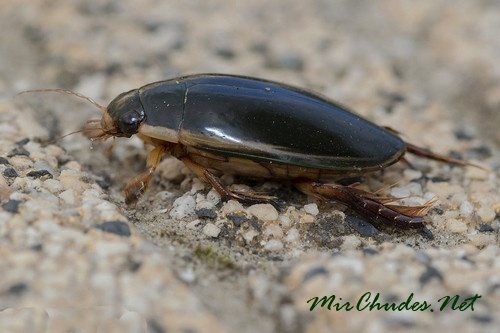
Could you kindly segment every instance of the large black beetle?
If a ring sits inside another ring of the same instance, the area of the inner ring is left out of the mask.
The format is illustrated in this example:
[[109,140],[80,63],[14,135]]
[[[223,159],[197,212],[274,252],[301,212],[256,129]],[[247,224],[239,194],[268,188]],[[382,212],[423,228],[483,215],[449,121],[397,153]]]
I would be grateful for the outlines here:
[[260,178],[291,180],[303,192],[320,198],[340,201],[370,219],[381,219],[391,224],[406,227],[422,227],[423,217],[431,206],[431,202],[421,206],[404,206],[389,204],[398,198],[378,196],[351,186],[338,185],[330,182],[343,178],[357,176],[382,169],[402,159],[406,152],[450,163],[467,164],[463,161],[441,156],[403,141],[394,130],[377,126],[340,105],[312,92],[276,82],[242,76],[215,74],[199,74],[149,84],[119,95],[103,111],[102,119],[89,121],[85,127],[86,134],[93,139],[102,139],[114,136],[130,137],[135,134],[154,147],[147,157],[147,170],[129,182],[125,189],[126,203],[133,203],[144,193],[155,169],[165,154],[170,154],[181,160],[196,174],[209,183],[225,198],[233,198],[247,203],[274,202],[272,197],[231,192],[217,178],[224,173]]

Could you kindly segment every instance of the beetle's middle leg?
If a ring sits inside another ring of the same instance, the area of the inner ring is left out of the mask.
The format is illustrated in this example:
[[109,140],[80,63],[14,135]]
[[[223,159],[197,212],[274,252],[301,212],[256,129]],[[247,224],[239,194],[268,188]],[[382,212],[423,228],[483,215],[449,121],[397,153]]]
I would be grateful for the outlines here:
[[393,197],[382,197],[372,193],[361,190],[351,186],[343,186],[343,185],[320,183],[308,180],[298,180],[293,183],[300,191],[306,194],[311,195],[320,199],[333,200],[343,203],[360,214],[372,220],[381,220],[387,224],[405,228],[419,228],[423,227],[423,217],[432,206],[433,200],[423,205],[419,206],[404,206],[388,204],[398,199]]
[[156,145],[152,151],[148,154],[146,164],[146,170],[128,182],[124,190],[126,204],[131,204],[137,201],[142,195],[146,190],[158,165],[161,161],[166,152],[168,152],[171,146],[161,145]]
[[193,161],[188,157],[180,158],[184,164],[193,172],[199,177],[209,183],[221,196],[224,200],[234,199],[248,205],[263,203],[269,203],[276,207],[280,207],[281,203],[278,199],[272,196],[261,195],[253,194],[246,194],[234,192],[230,190],[225,186],[222,183],[219,178],[215,175],[208,169],[198,164]]

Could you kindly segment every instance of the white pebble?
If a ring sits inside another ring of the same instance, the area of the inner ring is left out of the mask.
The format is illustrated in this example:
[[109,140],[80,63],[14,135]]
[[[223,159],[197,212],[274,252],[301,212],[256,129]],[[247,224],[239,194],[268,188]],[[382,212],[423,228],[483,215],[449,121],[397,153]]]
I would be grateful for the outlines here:
[[299,221],[299,223],[305,224],[309,223],[313,223],[315,220],[313,216],[308,214],[301,214]]
[[353,250],[358,248],[361,244],[361,243],[360,239],[356,236],[352,235],[349,235],[344,237],[344,240],[341,246],[342,250],[346,251],[347,250]]
[[490,244],[495,244],[495,239],[496,241],[495,235],[481,234],[476,234],[474,235],[470,235],[468,236],[471,243],[477,247],[481,248],[486,246]]
[[192,187],[190,191],[191,194],[194,194],[204,189],[205,188],[205,184],[198,178],[194,178],[193,181]]
[[52,193],[56,193],[61,191],[63,188],[61,182],[55,179],[48,179],[43,182],[43,186]]
[[187,283],[191,283],[195,281],[196,280],[196,276],[193,270],[191,269],[187,269],[179,273],[179,276],[181,280]]
[[283,237],[283,232],[279,225],[275,224],[269,224],[264,231],[263,235],[268,238],[275,238],[279,239]]
[[291,228],[287,233],[285,239],[285,241],[291,243],[297,241],[299,238],[299,233],[297,229],[295,228]]
[[315,216],[319,213],[319,211],[318,207],[316,203],[312,203],[310,204],[304,205],[304,211],[309,214]]
[[454,233],[465,233],[467,230],[467,225],[459,220],[453,219],[448,220],[448,221],[446,225],[448,230],[449,230]]
[[460,205],[460,214],[464,217],[469,217],[473,212],[474,208],[472,204],[469,201],[465,200]]
[[292,222],[290,218],[286,215],[280,215],[279,218],[280,225],[285,228],[287,228],[291,226]]
[[494,219],[496,215],[495,212],[492,208],[486,206],[482,206],[479,210],[478,208],[477,214],[483,223],[491,223]]
[[208,223],[204,226],[203,231],[203,233],[208,236],[211,237],[216,237],[220,234],[221,230],[221,229],[214,224],[212,223]]
[[194,197],[189,195],[185,195],[176,199],[173,204],[173,207],[169,214],[172,218],[177,219],[182,219],[194,215],[195,213],[196,202]]
[[69,189],[59,194],[59,197],[65,202],[70,205],[74,205],[76,200],[75,199],[75,192],[71,189]]
[[63,166],[68,169],[77,171],[81,171],[81,166],[78,162],[74,161],[70,161]]
[[277,220],[279,216],[277,210],[270,204],[257,204],[249,207],[248,210],[251,214],[260,220],[265,221],[273,221]]
[[223,206],[221,210],[222,215],[226,216],[235,213],[245,212],[245,208],[242,205],[242,204],[235,200],[228,200]]
[[248,244],[252,241],[254,237],[258,235],[258,232],[253,229],[248,230],[243,236],[244,240],[245,240],[246,244]]
[[270,240],[265,244],[264,249],[268,251],[278,251],[282,249],[283,249],[283,244],[281,241],[273,239],[274,240]]
[[409,181],[421,178],[422,176],[422,172],[417,170],[411,169],[407,169],[405,170],[404,170],[403,174],[406,180],[410,180]]
[[220,194],[213,188],[207,193],[206,198],[206,199],[213,203],[214,206],[218,204],[220,202],[221,198]]

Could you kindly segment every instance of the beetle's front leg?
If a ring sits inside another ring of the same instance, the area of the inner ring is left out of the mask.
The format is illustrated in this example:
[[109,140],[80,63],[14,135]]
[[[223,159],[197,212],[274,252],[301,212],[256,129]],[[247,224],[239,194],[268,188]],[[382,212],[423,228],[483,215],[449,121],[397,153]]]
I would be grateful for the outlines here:
[[125,198],[125,203],[130,204],[134,203],[143,195],[146,190],[151,179],[158,165],[161,161],[165,153],[169,151],[170,147],[165,145],[158,145],[148,154],[146,164],[146,170],[128,182],[124,190]]
[[181,159],[187,167],[199,177],[209,183],[221,196],[225,200],[234,199],[248,205],[263,203],[269,203],[278,208],[282,207],[282,204],[276,197],[263,195],[252,194],[248,194],[236,193],[230,190],[225,186],[221,183],[220,179],[206,168],[194,162],[188,157],[181,158]]
[[306,194],[314,196],[321,199],[334,200],[343,203],[358,213],[374,221],[381,220],[387,224],[399,227],[408,228],[419,228],[423,227],[424,223],[423,217],[432,206],[435,201],[432,200],[421,206],[404,206],[388,204],[398,199],[393,197],[380,197],[375,194],[358,189],[354,187],[334,184],[326,184],[305,180],[295,181],[294,185],[301,191]]

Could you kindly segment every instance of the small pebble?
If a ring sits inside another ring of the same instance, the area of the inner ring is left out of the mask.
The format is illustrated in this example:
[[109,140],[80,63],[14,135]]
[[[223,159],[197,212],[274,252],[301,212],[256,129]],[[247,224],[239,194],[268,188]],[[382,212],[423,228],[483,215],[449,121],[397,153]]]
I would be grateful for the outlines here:
[[78,162],[74,161],[70,161],[64,165],[65,168],[76,171],[81,171],[81,166]]
[[76,201],[75,198],[75,194],[74,190],[70,189],[66,190],[59,194],[59,198],[60,198],[66,203],[69,205],[74,205]]
[[10,164],[8,160],[6,158],[2,157],[0,157],[0,165],[8,165]]
[[360,217],[353,215],[348,215],[345,219],[348,225],[354,229],[364,237],[372,237],[379,233],[378,229],[370,223],[364,219]]
[[63,188],[63,187],[60,181],[53,179],[48,179],[43,182],[43,186],[52,193],[56,193],[62,190]]
[[190,195],[185,195],[178,198],[174,201],[172,209],[169,214],[172,218],[177,219],[182,219],[194,215],[195,213],[196,202],[194,197]]
[[3,175],[0,175],[0,201],[6,200],[10,195],[10,189]]
[[130,228],[128,224],[128,223],[121,221],[108,221],[110,222],[105,222],[101,224],[96,225],[95,228],[103,231],[115,234],[121,236],[129,237],[131,234]]
[[447,221],[446,226],[448,230],[454,233],[465,233],[467,230],[467,225],[461,221],[455,219],[451,219]]
[[496,240],[496,236],[492,234],[480,233],[472,235],[468,235],[469,239],[474,246],[481,248],[486,246],[490,244],[495,244]]
[[246,244],[250,244],[251,242],[254,238],[256,236],[259,234],[256,230],[252,229],[248,230],[243,236],[244,240],[245,240]]
[[278,240],[277,240],[274,239],[270,240],[265,244],[264,249],[268,251],[278,251],[283,249],[283,244],[282,242]]
[[409,181],[420,179],[422,176],[422,172],[418,170],[416,170],[409,168],[410,169],[405,169],[403,173],[405,179]]
[[248,208],[248,212],[249,212],[254,216],[260,220],[266,222],[279,220],[278,219],[279,216],[277,210],[270,204],[257,204],[249,207]]
[[496,230],[491,226],[493,225],[487,224],[480,224],[478,227],[478,231],[483,232],[492,232]]
[[309,214],[314,216],[318,215],[319,211],[318,207],[316,203],[312,203],[310,204],[304,205],[304,211]]
[[235,226],[239,227],[240,226],[244,223],[249,221],[250,219],[245,216],[247,215],[241,214],[230,214],[232,215],[227,215],[227,218],[235,224]]
[[286,235],[285,240],[287,242],[292,243],[297,241],[298,239],[299,241],[299,233],[297,229],[296,228],[293,228],[289,229]]
[[343,237],[344,240],[341,246],[342,250],[346,251],[349,250],[354,250],[358,248],[361,244],[361,240],[356,236],[352,235],[348,235]]
[[235,200],[228,200],[223,206],[221,210],[222,215],[226,216],[231,214],[245,212],[245,208],[242,205],[242,204]]
[[214,224],[212,223],[208,223],[204,226],[203,231],[203,233],[208,236],[210,237],[217,238],[221,231],[221,229]]
[[473,213],[474,209],[473,205],[468,201],[466,200],[460,204],[460,214],[464,217],[468,217]]
[[194,178],[193,181],[193,183],[190,192],[192,194],[194,194],[204,189],[205,188],[205,184],[198,178]]
[[47,170],[34,170],[27,173],[27,176],[33,178],[42,178],[42,177],[46,179],[49,178],[53,178],[53,175]]
[[291,226],[292,224],[291,218],[286,215],[280,215],[279,218],[280,225],[285,228],[287,228]]
[[14,214],[18,213],[18,209],[21,202],[22,201],[16,200],[11,200],[13,199],[9,200],[6,203],[2,204],[2,208],[6,211]]
[[20,156],[30,156],[30,154],[27,150],[22,147],[17,147],[13,149],[8,153],[7,157]]
[[[50,174],[54,175],[55,173],[53,168],[47,162],[43,160],[38,160],[40,161],[37,161],[33,164],[33,168],[36,170],[45,170],[49,172]],[[55,161],[55,164],[57,164],[57,161]]]
[[206,198],[206,199],[210,201],[214,206],[218,204],[220,202],[221,198],[220,194],[214,189],[213,188],[207,193]]
[[179,273],[179,278],[183,281],[187,283],[192,283],[196,280],[196,276],[193,270],[191,269],[186,269]]
[[15,169],[11,168],[8,168],[4,170],[3,174],[5,177],[12,178],[18,177],[18,175]]
[[300,216],[299,223],[304,224],[313,223],[315,220],[313,216],[308,214],[301,214]]
[[283,236],[283,230],[276,224],[269,224],[265,229],[263,233],[264,237],[268,238],[281,239]]
[[17,141],[14,143],[18,146],[22,146],[28,143],[31,140],[28,138],[24,138],[22,139]]
[[214,219],[217,217],[217,213],[214,210],[205,208],[201,208],[201,209],[196,210],[196,215],[200,218]]
[[494,220],[496,215],[494,210],[492,208],[485,206],[483,206],[477,210],[477,214],[483,223],[490,223]]

